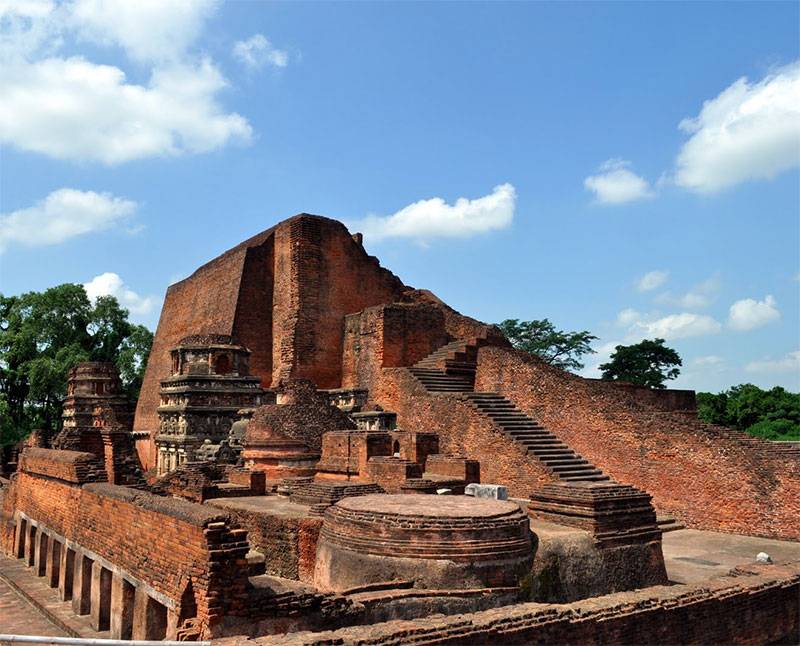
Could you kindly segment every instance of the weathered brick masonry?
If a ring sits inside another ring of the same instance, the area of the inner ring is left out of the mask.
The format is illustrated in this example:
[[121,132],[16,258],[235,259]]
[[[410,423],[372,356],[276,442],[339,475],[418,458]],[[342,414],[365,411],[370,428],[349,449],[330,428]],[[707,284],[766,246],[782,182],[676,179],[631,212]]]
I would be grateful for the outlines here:
[[[170,374],[170,351],[180,339],[193,334],[219,334],[232,336],[252,351],[250,369],[252,374],[260,376],[265,387],[289,377],[312,379],[321,388],[339,387],[342,376],[343,321],[346,315],[374,305],[396,301],[408,290],[399,279],[369,256],[341,223],[326,218],[302,214],[282,222],[233,248],[200,268],[188,278],[168,287],[137,407],[133,431],[153,433],[158,426],[156,411],[159,400],[159,381]],[[145,469],[153,466],[152,442],[140,441],[137,446]]]
[[[161,497],[124,487],[94,481],[102,471],[99,464],[91,466],[91,454],[43,449],[27,449],[24,453],[20,469],[6,498],[3,513],[6,519],[22,514],[57,535],[81,548],[97,555],[132,578],[145,584],[171,602],[170,615],[173,629],[185,620],[195,617],[204,634],[211,634],[224,615],[246,615],[247,573],[241,564],[247,551],[246,533],[232,525],[228,516],[218,510],[178,499]],[[11,552],[6,541],[6,552]]]
[[755,566],[695,585],[660,586],[599,597],[562,605],[528,603],[454,616],[437,616],[409,621],[396,621],[317,633],[299,633],[253,640],[239,639],[221,640],[218,646],[273,646],[320,646],[324,644],[392,646],[402,644],[468,645],[493,643],[512,644],[721,644],[758,645],[770,643],[794,644],[800,640],[800,562],[780,566]]
[[555,476],[547,470],[543,464],[528,456],[522,446],[511,439],[466,401],[457,396],[443,393],[431,394],[411,376],[410,372],[402,368],[382,369],[380,380],[370,395],[384,408],[398,413],[398,427],[408,430],[430,431],[439,434],[439,449],[441,453],[459,454],[480,461],[480,481],[505,484],[512,496],[527,498],[534,488],[555,480]]
[[651,493],[657,509],[674,515],[693,528],[798,540],[800,534],[800,457],[770,443],[751,438],[745,434],[701,423],[691,415],[661,410],[662,406],[608,383],[584,379],[552,367],[526,353],[497,347],[483,347],[479,351],[475,390],[498,391],[619,482],[633,485]]

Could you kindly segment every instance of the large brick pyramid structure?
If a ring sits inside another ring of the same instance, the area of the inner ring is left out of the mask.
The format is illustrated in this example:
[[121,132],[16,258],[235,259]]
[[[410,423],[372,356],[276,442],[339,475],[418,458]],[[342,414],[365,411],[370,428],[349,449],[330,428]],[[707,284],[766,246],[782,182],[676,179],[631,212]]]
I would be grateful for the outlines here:
[[690,527],[796,539],[800,538],[800,462],[797,449],[785,448],[730,430],[702,424],[696,419],[693,391],[658,391],[585,379],[552,367],[531,356],[512,349],[496,328],[459,314],[428,291],[410,288],[366,252],[359,234],[352,235],[340,221],[300,213],[225,252],[168,289],[136,411],[134,431],[143,467],[153,467],[160,381],[170,376],[170,351],[187,335],[228,335],[250,351],[250,373],[260,378],[262,388],[273,388],[286,379],[307,379],[320,389],[365,393],[368,403],[396,413],[399,428],[438,433],[442,451],[481,461],[481,480],[506,484],[512,496],[526,497],[533,490],[551,482],[624,482],[649,492],[658,511]]

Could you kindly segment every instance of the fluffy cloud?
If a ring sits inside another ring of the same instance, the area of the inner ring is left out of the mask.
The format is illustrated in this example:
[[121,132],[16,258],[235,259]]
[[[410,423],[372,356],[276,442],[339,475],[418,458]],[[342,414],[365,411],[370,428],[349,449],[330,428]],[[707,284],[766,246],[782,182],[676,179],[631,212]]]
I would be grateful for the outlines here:
[[76,0],[64,20],[76,29],[81,38],[105,45],[117,45],[123,48],[132,59],[144,62],[179,61],[202,32],[206,21],[215,11],[219,3],[215,0],[137,0],[133,2],[126,0]]
[[668,340],[718,333],[721,329],[721,324],[710,316],[685,312],[670,315],[651,321],[643,321],[635,323],[645,334],[649,338],[661,338]]
[[661,317],[657,316],[644,314],[632,309],[625,309],[618,314],[617,321],[618,325],[627,328],[626,342],[631,343],[639,341],[645,338],[662,338],[666,340],[670,340],[718,333],[722,327],[720,323],[710,316],[684,312]]
[[724,359],[716,355],[709,355],[698,357],[692,360],[692,365],[699,367],[705,367],[716,368],[721,367],[724,363]]
[[15,243],[26,246],[40,246],[56,244],[80,235],[113,227],[133,214],[138,206],[135,202],[112,196],[111,194],[63,188],[49,194],[46,198],[33,206],[6,214],[0,215],[0,252],[10,245]]
[[493,230],[506,228],[512,223],[517,193],[511,184],[506,183],[495,187],[491,194],[475,199],[460,198],[453,204],[448,204],[440,197],[418,201],[388,216],[369,216],[360,221],[351,224],[350,229],[362,231],[368,239],[378,240],[391,237],[411,238],[422,240],[437,237],[465,237]]
[[686,309],[701,309],[706,307],[711,304],[719,290],[720,284],[720,280],[718,276],[713,276],[696,285],[685,294],[675,295],[669,292],[664,293],[659,295],[656,300],[662,304],[674,306]]
[[679,127],[692,136],[683,146],[676,160],[675,182],[680,186],[699,192],[714,192],[747,180],[771,178],[790,168],[800,165],[800,61],[776,71],[757,83],[749,83],[746,77],[740,78],[714,98],[705,102],[699,115],[682,121]]
[[234,46],[232,51],[233,57],[250,69],[257,69],[269,64],[278,67],[285,67],[288,63],[288,54],[286,51],[274,48],[268,39],[263,35],[259,33],[244,41],[237,41]]
[[776,301],[772,295],[767,295],[763,301],[758,301],[754,299],[743,299],[735,302],[730,308],[728,322],[729,326],[735,330],[742,331],[746,331],[754,329],[780,319],[781,314],[777,307]]
[[651,291],[659,287],[665,283],[669,276],[669,272],[664,270],[654,270],[645,274],[636,281],[636,289],[641,292]]
[[[225,79],[210,59],[195,56],[189,51],[216,2],[189,0],[130,2],[122,0],[82,0],[67,4],[35,3],[35,12],[22,4],[2,7],[0,17],[3,42],[0,53],[0,142],[60,159],[97,161],[114,164],[146,157],[206,152],[233,142],[249,142],[253,130],[243,116],[223,110],[218,101],[219,92],[226,87]],[[97,64],[81,57],[63,57],[58,54],[66,37],[121,47],[130,58],[149,65],[149,78],[145,84],[130,83],[120,67]]]
[[152,311],[156,303],[156,299],[152,297],[144,297],[129,288],[118,274],[110,272],[106,272],[95,277],[83,285],[89,298],[93,301],[98,297],[108,295],[116,297],[119,303],[135,315],[146,315]]
[[800,373],[800,350],[789,353],[782,358],[774,360],[768,359],[750,362],[746,365],[745,370],[752,373],[784,373],[789,372]]
[[653,193],[648,182],[628,169],[630,162],[618,159],[609,159],[600,166],[598,174],[587,177],[584,181],[584,187],[595,195],[595,201],[600,204],[609,205],[627,203],[653,197]]

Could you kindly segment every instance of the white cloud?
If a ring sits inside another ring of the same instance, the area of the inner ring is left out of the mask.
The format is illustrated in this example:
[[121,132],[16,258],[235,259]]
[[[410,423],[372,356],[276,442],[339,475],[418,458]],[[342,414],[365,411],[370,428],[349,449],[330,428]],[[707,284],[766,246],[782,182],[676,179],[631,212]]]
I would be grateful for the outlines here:
[[703,367],[718,368],[722,366],[725,362],[723,358],[719,356],[715,355],[708,355],[704,356],[698,357],[692,360],[692,365],[698,367]]
[[517,192],[511,184],[506,183],[495,187],[491,194],[475,199],[460,198],[452,205],[446,203],[443,199],[438,197],[419,201],[407,206],[390,216],[379,216],[371,215],[351,225],[350,229],[364,232],[365,238],[377,240],[392,237],[412,238],[422,240],[435,237],[465,237],[489,231],[507,228],[513,220]]
[[584,181],[585,188],[594,193],[596,203],[607,205],[627,203],[653,197],[653,193],[648,182],[628,169],[630,162],[618,159],[609,159],[600,166],[598,174],[587,177]]
[[696,285],[686,293],[681,295],[674,295],[668,291],[656,297],[656,301],[662,304],[674,306],[686,309],[701,309],[706,307],[711,304],[720,288],[720,281],[719,276],[713,276]]
[[648,338],[661,338],[668,340],[718,333],[721,329],[721,324],[710,316],[685,312],[671,315],[649,321],[640,321],[635,324]]
[[751,362],[746,365],[745,370],[752,373],[782,373],[789,372],[800,373],[800,349],[789,353],[782,358],[773,360],[767,359]]
[[[151,156],[169,156],[210,151],[232,142],[249,142],[253,131],[244,116],[223,110],[217,96],[228,84],[211,59],[194,56],[189,50],[216,2],[187,0],[137,2],[81,0],[57,6],[43,3],[41,11],[24,14],[17,8],[0,14],[3,43],[0,54],[0,142],[59,159],[99,161],[110,165]],[[59,57],[60,44],[68,37],[119,45],[134,60],[151,64],[146,84],[129,83],[123,70],[115,66],[97,64],[82,57]]]
[[746,77],[740,78],[714,98],[705,102],[699,116],[682,120],[678,127],[692,136],[683,146],[676,160],[675,181],[677,185],[698,192],[715,192],[747,180],[771,178],[788,169],[800,165],[800,61],[777,70],[757,83],[749,83]]
[[72,3],[67,22],[77,30],[80,37],[102,45],[120,45],[132,59],[143,62],[180,61],[201,33],[207,20],[215,11],[219,3],[217,0],[128,0],[78,0]]
[[135,202],[116,197],[108,193],[100,193],[63,188],[51,193],[43,200],[30,207],[0,215],[0,253],[11,244],[15,243],[25,246],[42,246],[56,244],[77,236],[110,228],[125,220],[136,211],[137,206]]
[[645,274],[636,281],[636,289],[641,292],[650,291],[659,287],[667,281],[669,277],[669,272],[664,270],[654,270]]
[[268,39],[263,35],[259,33],[244,41],[237,41],[234,45],[232,53],[236,59],[247,67],[253,69],[257,69],[269,64],[278,67],[286,67],[288,63],[288,54],[286,51],[274,48]]
[[133,314],[138,315],[146,315],[152,311],[156,303],[156,299],[152,297],[144,297],[129,288],[117,273],[107,272],[96,276],[90,281],[83,285],[89,298],[93,301],[98,297],[108,295],[116,297],[119,303]]
[[710,316],[685,312],[661,317],[657,315],[641,313],[633,309],[628,308],[621,311],[617,317],[617,324],[622,327],[627,328],[626,343],[632,343],[637,342],[645,338],[661,338],[668,340],[718,333],[721,329],[721,324]]
[[617,324],[624,327],[629,327],[642,318],[642,314],[636,310],[631,308],[627,308],[621,311],[620,311],[617,317]]
[[781,314],[777,307],[776,301],[772,295],[767,295],[763,301],[758,301],[754,299],[744,299],[737,301],[730,307],[728,323],[731,328],[741,331],[746,331],[754,329],[780,319]]

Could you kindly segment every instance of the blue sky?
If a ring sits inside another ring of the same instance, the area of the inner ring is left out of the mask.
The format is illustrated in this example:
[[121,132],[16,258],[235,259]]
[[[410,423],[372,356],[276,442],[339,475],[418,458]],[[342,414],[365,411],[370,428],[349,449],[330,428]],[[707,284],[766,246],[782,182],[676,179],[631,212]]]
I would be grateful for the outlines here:
[[662,335],[685,359],[677,386],[716,391],[744,381],[800,389],[800,11],[799,3],[290,3],[183,1],[126,2],[86,0],[57,4],[45,0],[0,4],[0,291],[13,294],[66,282],[89,283],[91,293],[115,293],[136,319],[155,329],[165,287],[230,246],[302,210],[341,219],[365,234],[365,246],[409,285],[429,288],[455,308],[483,320],[549,318],[562,329],[589,329],[601,338],[584,374],[593,376],[614,345]]

